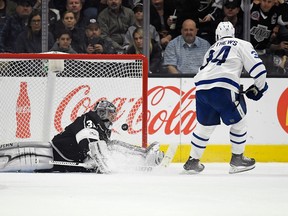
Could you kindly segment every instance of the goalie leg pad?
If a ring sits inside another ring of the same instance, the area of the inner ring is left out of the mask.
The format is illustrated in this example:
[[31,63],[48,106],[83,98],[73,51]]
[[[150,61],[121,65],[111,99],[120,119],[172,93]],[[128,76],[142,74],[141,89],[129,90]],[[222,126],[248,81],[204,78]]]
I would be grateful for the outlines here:
[[16,172],[14,171],[23,172],[31,172],[39,170],[47,170],[52,169],[53,165],[49,164],[49,160],[53,160],[53,152],[50,143],[32,142],[22,142],[24,143],[19,142],[19,143],[2,144],[0,150],[0,172]]
[[111,171],[110,167],[109,169],[109,164],[108,162],[110,153],[109,152],[108,147],[106,142],[101,140],[102,141],[97,141],[89,143],[89,149],[90,151],[88,153],[89,156],[85,162],[86,163],[91,163],[92,167],[95,167],[96,172],[100,171],[100,173],[110,173]]

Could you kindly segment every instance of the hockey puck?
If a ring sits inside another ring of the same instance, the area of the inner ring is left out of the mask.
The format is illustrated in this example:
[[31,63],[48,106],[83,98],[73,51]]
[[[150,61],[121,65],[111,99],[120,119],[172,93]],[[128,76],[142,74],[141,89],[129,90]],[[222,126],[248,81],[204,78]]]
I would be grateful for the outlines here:
[[121,125],[123,126],[121,127],[123,131],[124,129],[124,131],[128,130],[128,125],[126,123]]

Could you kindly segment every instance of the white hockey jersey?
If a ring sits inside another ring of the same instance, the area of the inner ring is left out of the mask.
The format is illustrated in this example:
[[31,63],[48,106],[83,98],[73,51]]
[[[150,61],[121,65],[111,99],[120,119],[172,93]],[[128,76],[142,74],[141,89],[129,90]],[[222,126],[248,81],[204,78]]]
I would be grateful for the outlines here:
[[239,92],[240,84],[240,78],[243,68],[243,66],[250,76],[254,78],[254,83],[260,91],[264,88],[266,77],[266,69],[262,61],[258,56],[251,43],[237,38],[227,37],[219,40],[214,44],[210,48],[205,54],[203,63],[194,79],[195,80],[196,90],[210,89],[216,87],[220,87],[224,88],[229,89],[237,93]]

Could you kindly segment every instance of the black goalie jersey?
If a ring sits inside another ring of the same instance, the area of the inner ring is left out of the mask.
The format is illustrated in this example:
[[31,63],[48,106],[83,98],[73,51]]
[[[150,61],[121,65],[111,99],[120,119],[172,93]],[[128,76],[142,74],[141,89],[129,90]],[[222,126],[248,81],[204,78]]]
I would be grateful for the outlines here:
[[[102,140],[106,141],[110,138],[111,130],[107,129],[102,121],[99,117],[94,111],[90,111],[77,118],[74,122],[67,126],[63,132],[55,136],[52,141],[54,160],[59,161],[67,161],[82,162],[87,157],[87,153],[89,150],[88,144],[93,141]],[[72,167],[70,167],[68,171],[82,171],[84,170],[78,170]],[[65,167],[57,167],[62,169]]]

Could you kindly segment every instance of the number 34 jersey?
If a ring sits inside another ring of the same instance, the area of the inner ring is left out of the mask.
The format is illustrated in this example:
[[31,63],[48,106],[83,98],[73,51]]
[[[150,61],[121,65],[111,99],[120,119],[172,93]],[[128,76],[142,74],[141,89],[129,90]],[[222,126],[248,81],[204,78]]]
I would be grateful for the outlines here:
[[266,73],[266,69],[262,61],[253,47],[251,43],[237,38],[227,37],[219,40],[214,44],[210,48],[206,53],[204,57],[203,63],[194,79],[195,80],[196,90],[203,90],[210,89],[216,87],[221,87],[238,93],[240,86],[240,78],[243,68],[248,72],[250,76],[254,78],[255,85],[261,90],[265,86]]

